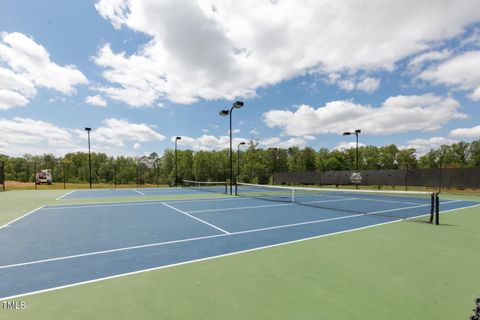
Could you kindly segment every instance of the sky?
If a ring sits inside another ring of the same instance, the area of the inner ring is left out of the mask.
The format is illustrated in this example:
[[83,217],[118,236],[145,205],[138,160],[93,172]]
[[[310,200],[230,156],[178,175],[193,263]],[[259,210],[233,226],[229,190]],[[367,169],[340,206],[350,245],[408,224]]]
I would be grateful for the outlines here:
[[256,140],[261,148],[290,146],[337,149],[354,147],[355,136],[343,136],[342,132],[360,129],[359,144],[381,146],[393,143],[402,148],[416,148],[418,156],[439,145],[480,139],[480,6],[478,0],[363,0],[245,0],[241,1],[147,0],[41,0],[1,0],[0,5],[0,153],[15,156],[49,153],[61,156],[69,152],[88,150],[85,127],[91,127],[92,150],[113,155],[140,156],[173,148],[175,136],[179,136],[178,149],[205,150],[221,150],[229,146],[229,120],[218,113],[223,109],[230,109],[235,101],[243,101],[245,107],[232,111],[234,149],[240,141]]

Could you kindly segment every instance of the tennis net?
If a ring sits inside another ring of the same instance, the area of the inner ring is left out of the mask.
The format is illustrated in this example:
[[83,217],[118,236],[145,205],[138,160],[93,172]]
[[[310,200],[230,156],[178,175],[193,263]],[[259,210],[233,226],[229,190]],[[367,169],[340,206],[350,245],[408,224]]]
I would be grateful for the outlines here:
[[376,215],[400,219],[415,219],[432,223],[436,211],[438,215],[438,194],[430,192],[412,191],[378,190],[338,189],[279,186],[237,183],[235,192],[237,196],[246,197],[278,202],[287,202],[319,208],[357,214]]
[[208,192],[227,194],[227,183],[225,182],[218,182],[202,181],[186,180],[182,180],[182,187],[197,190]]

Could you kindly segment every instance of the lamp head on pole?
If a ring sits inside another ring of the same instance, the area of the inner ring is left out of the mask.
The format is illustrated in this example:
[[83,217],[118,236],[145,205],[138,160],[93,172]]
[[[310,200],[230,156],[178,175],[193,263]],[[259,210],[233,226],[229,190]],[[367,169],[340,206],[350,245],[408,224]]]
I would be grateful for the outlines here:
[[85,127],[85,131],[90,132],[91,130],[91,128],[87,127]]
[[362,132],[360,131],[362,130],[359,129],[355,130],[356,135],[357,134]]
[[228,116],[229,114],[229,110],[221,110],[219,113],[220,116]]
[[234,108],[242,108],[244,106],[244,102],[240,101],[236,101],[233,105]]
[[182,137],[178,136],[174,139],[177,140],[181,140],[181,138]]
[[247,143],[243,142],[240,142],[239,145],[245,145]]
[[351,132],[344,132],[343,135],[346,136],[351,134]]

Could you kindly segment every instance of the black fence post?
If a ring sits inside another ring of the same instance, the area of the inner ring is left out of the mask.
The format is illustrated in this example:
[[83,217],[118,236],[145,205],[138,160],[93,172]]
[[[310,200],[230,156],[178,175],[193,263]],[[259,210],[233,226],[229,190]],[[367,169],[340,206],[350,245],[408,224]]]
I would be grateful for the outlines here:
[[155,166],[155,170],[156,180],[157,188],[159,187],[159,183],[158,170],[158,164],[156,163],[153,165]]
[[5,163],[4,161],[0,161],[0,183],[1,181],[3,191],[5,191]]
[[37,189],[36,173],[37,174],[36,162],[34,162],[34,168],[33,172],[34,170],[33,175],[34,173],[33,177],[34,187],[36,191]]
[[435,202],[436,200],[435,207],[435,221],[436,225],[438,225],[440,224],[439,221],[440,207],[439,209],[440,203],[439,195],[438,192],[435,196]]
[[116,181],[116,168],[114,163],[113,166],[113,175],[114,183],[114,187],[115,189],[117,184]]

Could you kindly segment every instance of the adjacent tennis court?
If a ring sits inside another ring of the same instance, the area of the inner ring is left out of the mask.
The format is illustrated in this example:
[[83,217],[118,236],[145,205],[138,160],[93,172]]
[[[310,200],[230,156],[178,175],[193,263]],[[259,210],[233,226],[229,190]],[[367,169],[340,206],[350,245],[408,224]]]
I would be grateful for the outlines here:
[[[263,186],[245,185],[237,191],[239,196],[223,196],[213,199],[200,199],[214,190],[209,188],[184,188],[140,189],[144,194],[167,195],[187,194],[194,195],[199,199],[181,200],[149,201],[121,203],[43,206],[0,228],[0,240],[3,250],[0,260],[0,299],[48,290],[180,264],[318,237],[347,232],[403,220],[427,221],[431,211],[431,201],[427,194],[401,193],[379,193],[335,190],[318,192],[308,190],[285,188],[263,190]],[[79,190],[64,195],[63,199],[133,196],[144,197],[134,189],[118,190]],[[440,199],[441,212],[480,205],[472,201]]]

